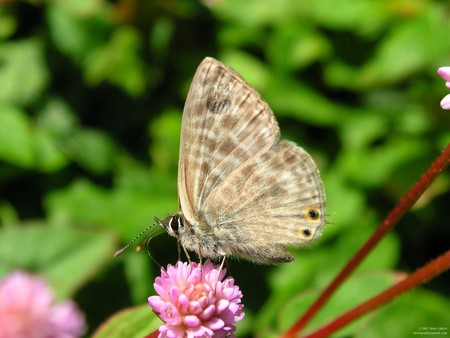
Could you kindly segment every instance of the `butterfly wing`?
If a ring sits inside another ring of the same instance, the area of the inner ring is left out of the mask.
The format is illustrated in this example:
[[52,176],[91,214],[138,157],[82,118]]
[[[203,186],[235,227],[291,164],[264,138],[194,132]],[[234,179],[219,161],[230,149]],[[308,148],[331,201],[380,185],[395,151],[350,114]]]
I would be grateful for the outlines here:
[[267,151],[279,139],[279,130],[278,125],[268,105],[262,100],[257,92],[252,88],[233,70],[215,59],[205,58],[196,71],[188,94],[183,114],[180,143],[180,148],[178,172],[178,191],[180,208],[188,223],[206,227],[202,213],[210,194],[246,161]]
[[325,194],[318,170],[310,155],[300,147],[291,142],[281,141],[262,155],[254,157],[231,175],[219,186],[212,192],[204,208],[206,222],[216,229],[216,237],[221,239],[218,249],[228,255],[239,256],[257,262],[266,263],[285,262],[293,259],[284,246],[307,243],[320,236],[325,223]]
[[253,261],[265,263],[288,261],[293,259],[284,246],[305,243],[319,236],[325,223],[324,213],[325,195],[317,168],[310,156],[300,147],[293,143],[279,140],[279,128],[270,108],[255,90],[230,68],[211,58],[206,58],[197,69],[186,101],[182,123],[178,178],[179,200],[180,208],[186,222],[185,226],[192,228],[180,240],[182,244],[200,254],[205,253],[209,256],[224,255],[236,255]]

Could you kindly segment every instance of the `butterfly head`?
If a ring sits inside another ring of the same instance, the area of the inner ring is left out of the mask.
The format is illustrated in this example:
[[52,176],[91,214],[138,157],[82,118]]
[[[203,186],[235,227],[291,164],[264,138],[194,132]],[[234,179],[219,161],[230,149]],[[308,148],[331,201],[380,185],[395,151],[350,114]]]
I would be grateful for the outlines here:
[[184,220],[181,214],[176,214],[166,217],[164,220],[156,219],[156,222],[165,229],[168,234],[178,239],[180,231],[182,231],[184,226]]

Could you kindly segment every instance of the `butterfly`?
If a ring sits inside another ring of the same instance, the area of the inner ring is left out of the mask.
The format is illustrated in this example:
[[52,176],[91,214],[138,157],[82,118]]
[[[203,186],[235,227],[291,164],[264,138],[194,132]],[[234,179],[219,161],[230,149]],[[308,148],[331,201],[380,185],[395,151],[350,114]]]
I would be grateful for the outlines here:
[[178,190],[179,212],[158,222],[171,236],[175,237],[183,248],[196,252],[201,257],[216,258],[233,256],[260,263],[292,262],[293,256],[287,251],[286,246],[296,246],[310,242],[320,236],[325,225],[325,193],[318,169],[310,155],[295,143],[279,139],[280,131],[272,110],[256,91],[234,70],[213,58],[207,57],[200,64],[195,74],[187,96],[182,119],[178,171]]

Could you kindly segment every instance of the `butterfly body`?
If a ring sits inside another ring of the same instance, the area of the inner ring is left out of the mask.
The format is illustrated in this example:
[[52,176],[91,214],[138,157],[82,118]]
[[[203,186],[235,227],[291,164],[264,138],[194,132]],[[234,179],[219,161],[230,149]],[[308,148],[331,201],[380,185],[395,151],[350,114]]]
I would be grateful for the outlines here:
[[178,174],[179,213],[161,222],[169,234],[177,238],[182,246],[195,252],[200,256],[213,258],[227,256],[235,256],[259,263],[291,262],[293,258],[285,247],[307,243],[320,236],[325,223],[325,194],[318,170],[309,154],[295,143],[279,139],[279,128],[272,111],[260,95],[233,70],[215,59],[205,58],[198,68],[190,88],[183,113]]

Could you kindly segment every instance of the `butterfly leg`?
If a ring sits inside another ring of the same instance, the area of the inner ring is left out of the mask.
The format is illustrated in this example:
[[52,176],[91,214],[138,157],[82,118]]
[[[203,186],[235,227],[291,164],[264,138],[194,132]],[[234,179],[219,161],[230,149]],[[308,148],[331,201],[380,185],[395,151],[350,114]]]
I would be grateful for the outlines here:
[[219,276],[222,270],[226,259],[226,255],[224,255],[223,254],[222,259],[219,269]]
[[190,265],[191,263],[191,261],[190,256],[187,250],[184,246],[179,243],[178,244],[178,251],[179,255],[178,260],[181,261],[181,257],[180,246],[182,247],[185,255]]
[[222,258],[221,264],[220,264],[216,280],[214,286],[215,284],[215,288],[216,287],[219,280],[220,276],[222,270],[226,259],[226,255],[223,255]]
[[197,246],[197,248],[196,252],[198,257],[200,267],[202,265],[202,261],[203,257],[201,247],[199,243]]

